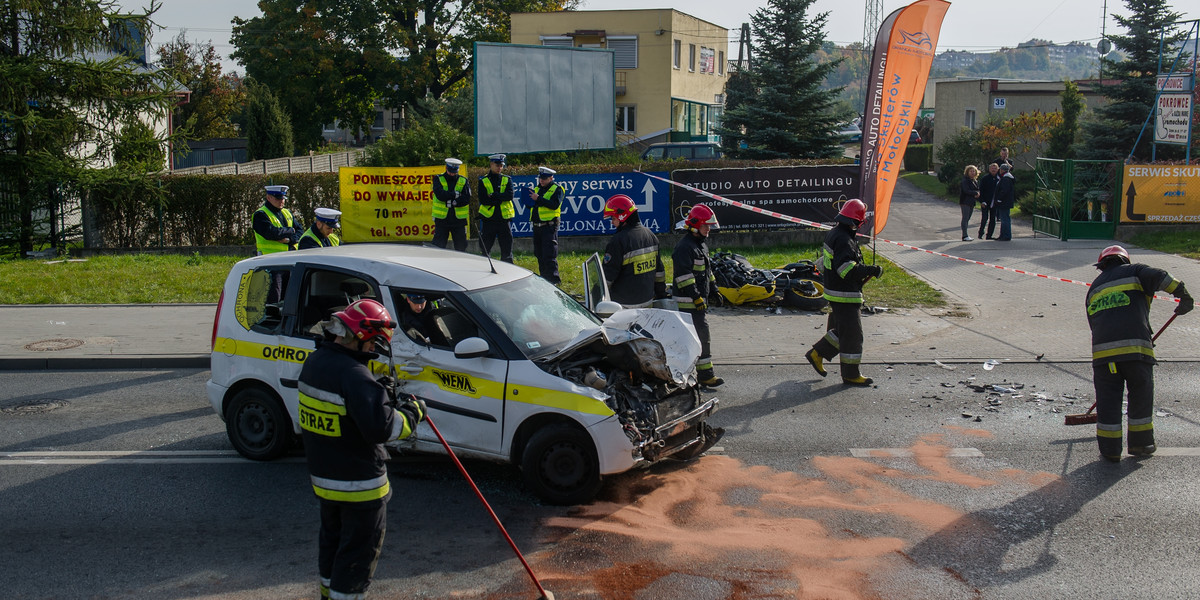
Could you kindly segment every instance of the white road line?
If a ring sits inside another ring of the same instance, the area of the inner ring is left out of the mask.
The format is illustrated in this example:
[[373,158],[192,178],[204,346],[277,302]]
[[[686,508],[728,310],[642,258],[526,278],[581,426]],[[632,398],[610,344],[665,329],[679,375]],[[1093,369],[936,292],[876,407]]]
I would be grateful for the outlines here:
[[1159,447],[1154,455],[1155,456],[1200,456],[1200,448],[1194,447],[1180,447],[1176,448],[1168,447],[1167,448]]
[[[0,452],[0,466],[9,465],[89,465],[106,464],[111,465],[144,464],[255,464],[256,462],[242,457],[232,450],[223,450],[195,451],[191,450],[169,451],[34,451]],[[304,457],[288,457],[271,462],[280,463],[305,463]]]
[[[915,452],[910,448],[851,448],[850,452],[852,456],[860,458],[876,458],[893,457],[897,458],[908,457],[913,457]],[[964,458],[970,457],[975,458],[983,457],[983,453],[979,449],[967,447],[968,448],[953,448],[949,449],[944,453],[939,452],[931,455]]]

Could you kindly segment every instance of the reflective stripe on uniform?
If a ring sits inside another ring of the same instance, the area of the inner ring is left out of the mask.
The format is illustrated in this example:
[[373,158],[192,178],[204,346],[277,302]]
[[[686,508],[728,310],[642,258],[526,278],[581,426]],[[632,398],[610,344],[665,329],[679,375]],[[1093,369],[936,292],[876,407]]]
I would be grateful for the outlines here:
[[1138,339],[1130,339],[1120,340],[1093,345],[1093,360],[1099,360],[1115,356],[1131,354],[1141,354],[1154,357],[1153,344],[1150,340]]
[[[290,250],[290,245],[276,240],[270,240],[262,236],[256,231],[255,234],[256,248],[259,254],[268,254]],[[270,210],[265,205],[260,207],[256,212],[264,212],[273,226],[277,228],[283,227],[282,223],[276,216],[274,212]],[[286,221],[288,227],[294,227],[294,219],[289,210],[281,207],[280,211]]]
[[412,433],[412,429],[409,425],[406,413],[393,409],[394,414],[393,425],[387,441],[392,441],[406,438]]
[[825,299],[832,302],[853,303],[863,303],[864,300],[862,292],[854,292],[830,290],[827,286],[823,295]]
[[1101,284],[1096,285],[1089,290],[1089,296],[1094,296],[1106,291],[1126,291],[1131,290],[1144,291],[1140,281],[1137,277],[1125,277],[1105,282]]
[[678,288],[686,287],[694,284],[696,279],[694,274],[690,273],[684,273],[686,274],[676,275],[674,279],[674,283],[677,289]]
[[1122,427],[1120,423],[1112,424],[1101,423],[1097,422],[1097,437],[1114,438],[1118,439],[1122,438]]
[[1181,282],[1168,275],[1162,286],[1162,291],[1169,293],[1173,293],[1177,289]]
[[333,590],[329,590],[328,596],[330,600],[364,600],[368,597],[365,592],[361,593],[344,593]]
[[688,309],[690,310],[695,308],[694,302],[692,298],[688,297],[673,296],[673,301],[674,299],[677,305],[677,308],[682,309]]
[[697,370],[704,371],[709,370],[713,370],[713,364],[711,359],[701,362],[697,362],[696,366]]
[[840,350],[840,342],[836,334],[833,330],[829,330],[823,338],[825,341],[832,345],[835,350]]
[[840,363],[851,364],[861,364],[862,355],[861,353],[855,354],[841,353],[839,359]]
[[[332,392],[325,391],[303,382],[299,382],[298,387],[300,394],[306,395],[315,401],[314,407],[329,412],[335,412],[342,415],[346,414],[345,403],[341,396]],[[332,405],[328,409],[323,405]]]
[[702,273],[706,271],[707,264],[706,260],[702,259],[695,259],[693,262],[693,272]]
[[848,261],[844,263],[836,268],[836,272],[841,278],[845,279],[850,271],[858,264],[853,261]]
[[1151,431],[1153,430],[1153,416],[1136,419],[1128,419],[1128,429],[1130,432]]
[[367,480],[347,481],[311,476],[312,485],[317,496],[329,500],[351,502],[363,502],[383,498],[391,490],[387,473],[375,478]]

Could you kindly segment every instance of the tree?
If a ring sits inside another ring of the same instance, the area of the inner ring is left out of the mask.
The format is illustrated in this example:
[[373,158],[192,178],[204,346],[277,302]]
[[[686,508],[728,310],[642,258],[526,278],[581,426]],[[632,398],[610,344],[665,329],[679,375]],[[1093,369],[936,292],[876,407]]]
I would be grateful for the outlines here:
[[239,132],[234,120],[243,108],[245,101],[245,90],[236,74],[223,75],[219,56],[210,42],[190,42],[186,37],[186,31],[181,31],[177,37],[158,48],[159,65],[191,92],[188,102],[179,106],[173,116],[174,128],[186,139],[196,140],[238,136]]
[[835,130],[840,118],[833,108],[842,89],[824,90],[820,87],[830,73],[837,69],[842,58],[819,64],[814,55],[822,49],[828,12],[809,17],[809,8],[816,0],[768,0],[768,5],[755,13],[752,26],[757,43],[756,60],[746,72],[753,92],[739,105],[725,111],[726,122],[740,125],[744,132],[725,125],[720,132],[721,136],[731,135],[745,142],[746,147],[736,149],[732,156],[755,159],[792,158],[826,158],[842,153]]
[[[1028,113],[1021,113],[1016,116],[997,123],[989,122],[978,130],[978,140],[983,151],[994,156],[1001,148],[1008,147],[1014,156],[1023,156],[1031,152],[1039,156],[1050,137],[1051,131],[1062,124],[1063,116],[1061,112],[1044,113],[1039,110]],[[1031,168],[1035,166],[1026,162],[1026,166]]]
[[441,164],[446,157],[470,157],[474,150],[474,141],[471,136],[458,130],[435,117],[428,121],[416,120],[403,130],[389,132],[380,140],[365,149],[360,165],[371,167],[422,166]]
[[[165,74],[136,64],[129,55],[111,50],[148,36],[156,3],[143,15],[130,16],[113,0],[28,0],[0,3],[0,194],[15,196],[20,224],[9,234],[22,254],[49,240],[58,196],[70,192],[86,199],[95,189],[121,187],[130,173],[123,164],[97,171],[96,167],[112,163],[114,147],[126,125],[138,120],[164,122],[174,101],[174,85]],[[156,135],[158,145],[166,144],[165,135]]]
[[[1104,62],[1105,79],[1119,79],[1119,83],[1104,90],[1109,102],[1091,112],[1095,117],[1085,121],[1082,128],[1082,140],[1077,149],[1078,157],[1084,159],[1123,159],[1130,156],[1149,160],[1152,131],[1142,128],[1153,108],[1160,41],[1160,34],[1167,30],[1164,46],[1170,48],[1183,38],[1170,30],[1171,24],[1181,19],[1179,13],[1171,11],[1167,0],[1126,0],[1125,5],[1132,14],[1128,17],[1113,15],[1117,22],[1127,31],[1127,35],[1111,35],[1112,43],[1127,57],[1122,62]],[[1160,147],[1159,154],[1174,154],[1173,149]]]
[[246,79],[247,95],[245,117],[248,156],[253,160],[259,160],[292,156],[294,147],[291,127],[288,116],[281,107],[277,98],[268,87],[252,79]]
[[1071,147],[1077,134],[1079,117],[1086,107],[1083,97],[1077,85],[1072,80],[1064,80],[1064,89],[1060,94],[1060,111],[1062,115],[1062,122],[1051,129],[1047,153],[1049,157],[1066,159],[1075,157]]
[[324,3],[289,0],[261,0],[258,4],[264,15],[247,20],[234,18],[232,42],[236,48],[231,56],[245,65],[248,74],[276,91],[294,120],[295,139],[302,148],[312,148],[320,143],[322,123],[337,123],[350,130],[365,131],[375,119],[377,102],[390,107],[407,107],[426,117],[416,103],[427,96],[437,100],[459,83],[470,79],[473,42],[508,42],[511,13],[561,10],[575,6],[578,0],[362,0],[358,2]]
[[746,123],[743,110],[738,110],[754,96],[753,83],[750,76],[745,71],[737,70],[730,73],[725,89],[725,109],[722,119],[721,141],[724,154],[728,156],[736,156],[746,128]]

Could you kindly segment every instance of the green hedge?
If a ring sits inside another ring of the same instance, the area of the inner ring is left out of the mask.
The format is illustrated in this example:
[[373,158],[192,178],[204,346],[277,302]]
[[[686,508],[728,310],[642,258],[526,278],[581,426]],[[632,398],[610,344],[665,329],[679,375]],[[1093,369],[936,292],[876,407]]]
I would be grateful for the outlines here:
[[905,170],[912,172],[926,172],[930,170],[933,162],[933,148],[932,144],[916,144],[914,145],[909,145],[905,153],[904,162]]

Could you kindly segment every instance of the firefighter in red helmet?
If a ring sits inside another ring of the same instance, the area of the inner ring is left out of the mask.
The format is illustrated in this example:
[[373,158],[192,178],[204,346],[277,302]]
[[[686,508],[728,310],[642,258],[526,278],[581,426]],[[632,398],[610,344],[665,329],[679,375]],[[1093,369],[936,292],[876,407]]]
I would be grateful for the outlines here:
[[712,209],[702,204],[696,204],[689,212],[684,221],[686,232],[678,243],[672,255],[674,280],[674,298],[680,310],[690,315],[702,346],[702,352],[697,364],[699,383],[708,387],[715,387],[724,383],[723,379],[715,375],[711,354],[710,333],[706,318],[707,300],[710,294],[712,282],[711,265],[705,241],[711,230],[720,226]]
[[603,262],[603,270],[609,289],[611,299],[626,308],[646,308],[651,306],[654,299],[665,297],[665,270],[659,254],[659,246],[657,236],[641,223],[636,206],[629,196],[619,194],[611,197],[606,204],[603,217],[611,219],[616,231],[606,246]]
[[866,208],[862,200],[852,199],[845,203],[835,218],[836,225],[826,235],[819,263],[825,289],[824,298],[829,301],[831,310],[827,324],[827,332],[806,355],[807,360],[822,377],[828,375],[823,363],[840,354],[841,373],[844,385],[866,386],[873,383],[873,379],[862,376],[860,369],[863,346],[863,336],[860,308],[864,301],[861,287],[871,278],[882,276],[882,266],[865,265],[855,237],[858,229],[866,219]]
[[305,361],[298,380],[299,417],[312,485],[320,504],[319,565],[321,598],[364,598],[378,560],[386,528],[386,505],[391,493],[386,465],[387,453],[383,443],[410,436],[425,415],[424,403],[410,395],[398,400],[372,374],[367,363],[376,356],[375,344],[389,344],[395,324],[383,304],[371,299],[357,300],[322,323],[327,337]]
[[1149,456],[1156,451],[1153,427],[1153,366],[1156,362],[1149,318],[1149,308],[1155,292],[1164,291],[1180,299],[1174,313],[1181,315],[1191,311],[1195,303],[1183,284],[1165,271],[1142,264],[1131,264],[1128,252],[1118,244],[1102,250],[1095,265],[1101,272],[1091,285],[1086,296],[1087,317],[1092,336],[1093,376],[1096,396],[1097,438],[1100,454],[1110,462],[1118,462],[1122,454],[1122,401],[1128,389],[1128,453],[1134,456]]

